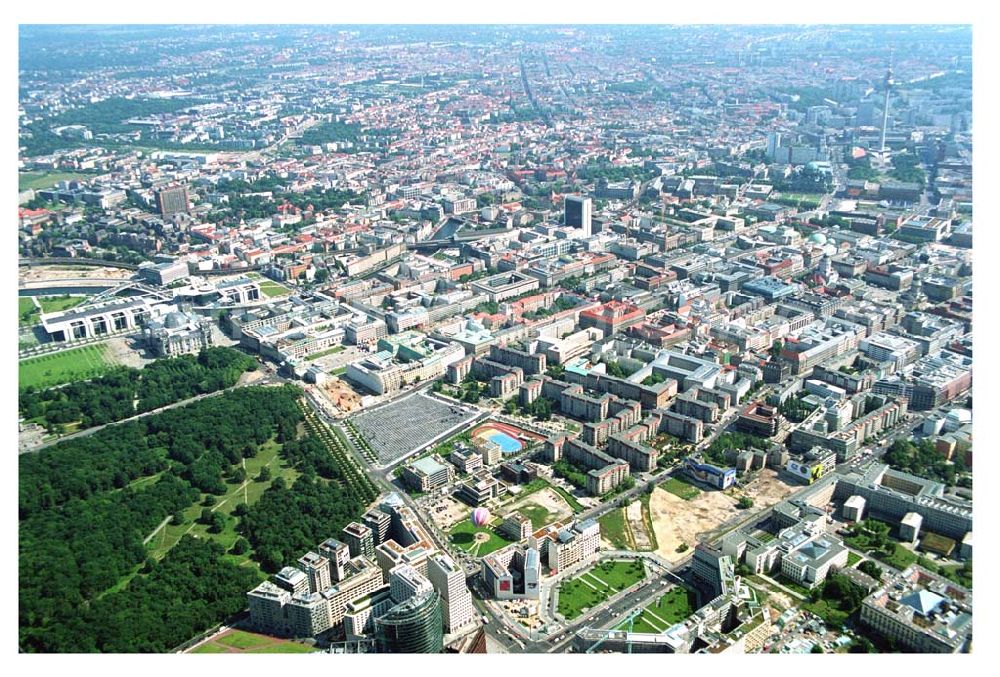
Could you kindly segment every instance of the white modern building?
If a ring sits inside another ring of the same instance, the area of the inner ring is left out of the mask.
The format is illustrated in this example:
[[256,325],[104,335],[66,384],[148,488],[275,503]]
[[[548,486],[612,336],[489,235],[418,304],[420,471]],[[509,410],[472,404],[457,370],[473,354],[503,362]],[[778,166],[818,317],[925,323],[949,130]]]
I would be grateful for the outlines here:
[[431,557],[428,563],[428,577],[435,590],[441,595],[444,627],[446,633],[454,633],[469,625],[475,620],[476,614],[473,604],[471,594],[465,582],[465,572],[447,554],[438,554]]

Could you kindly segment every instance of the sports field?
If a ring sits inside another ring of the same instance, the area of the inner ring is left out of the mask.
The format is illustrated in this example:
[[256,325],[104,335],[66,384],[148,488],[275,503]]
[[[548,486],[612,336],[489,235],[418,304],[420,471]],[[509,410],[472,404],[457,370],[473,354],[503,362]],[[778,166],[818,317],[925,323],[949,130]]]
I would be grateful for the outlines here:
[[[632,628],[633,632],[652,633],[659,634],[685,619],[697,610],[695,592],[682,587],[675,587],[658,599],[656,603],[648,605],[635,620]],[[627,629],[627,623],[623,623],[619,629]]]
[[558,590],[558,612],[568,620],[573,620],[588,610],[593,608],[619,592],[646,578],[645,566],[641,560],[627,561],[616,560],[602,562],[570,580],[561,583]]
[[230,630],[195,648],[189,653],[311,653],[316,650],[312,647],[298,643],[240,630]]
[[85,174],[65,172],[27,171],[29,172],[19,172],[18,177],[19,190],[36,189],[45,189],[54,187],[60,181],[66,180],[69,181],[87,177]]
[[70,382],[98,377],[106,373],[115,366],[108,358],[106,345],[95,344],[26,359],[19,362],[19,388],[33,386],[37,388],[45,388]]

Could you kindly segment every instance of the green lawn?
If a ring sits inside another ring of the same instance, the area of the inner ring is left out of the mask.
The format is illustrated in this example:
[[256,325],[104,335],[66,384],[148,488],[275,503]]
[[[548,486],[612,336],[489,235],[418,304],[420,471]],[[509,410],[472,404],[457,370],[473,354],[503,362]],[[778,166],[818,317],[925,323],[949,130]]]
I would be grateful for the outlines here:
[[[450,530],[449,535],[451,543],[460,549],[475,556],[481,557],[504,547],[513,542],[498,532],[495,527],[501,522],[495,518],[487,527],[477,527],[467,520],[460,522]],[[477,533],[488,534],[488,540],[480,542],[474,538]]]
[[291,654],[295,654],[312,653],[316,651],[313,647],[294,642],[280,642],[268,646],[247,650],[246,653]]
[[316,353],[310,355],[306,357],[306,361],[312,361],[328,355],[335,354],[343,351],[346,347],[339,345],[332,348]]
[[918,561],[919,556],[894,540],[889,540],[888,544],[891,548],[891,552],[881,549],[874,549],[872,539],[866,531],[858,534],[843,537],[846,544],[893,567],[901,570]]
[[[659,634],[685,619],[697,610],[697,603],[696,594],[692,591],[682,587],[674,587],[658,599],[656,603],[647,606],[634,622],[633,631]],[[618,629],[627,629],[627,623],[623,622]]]
[[642,518],[645,526],[645,530],[650,543],[649,551],[654,551],[658,549],[658,542],[653,524],[652,515],[650,507],[651,493],[643,492],[640,498],[642,509]]
[[893,554],[887,554],[880,550],[874,552],[874,557],[897,569],[902,570],[917,562],[919,556],[898,543],[892,543],[893,547]]
[[261,293],[268,297],[276,297],[291,294],[291,290],[284,286],[270,280],[264,279],[260,279],[259,284]]
[[86,297],[65,295],[52,297],[37,297],[40,309],[35,304],[31,297],[18,297],[18,303],[19,325],[34,325],[39,323],[41,314],[60,312],[74,307],[86,301]]
[[609,541],[615,549],[626,550],[635,550],[635,545],[631,538],[627,527],[624,508],[620,508],[607,513],[598,520],[601,530],[602,537]]
[[219,645],[214,641],[202,645],[190,652],[193,654],[211,654],[228,653],[227,649]]
[[568,620],[573,620],[589,609],[593,608],[618,592],[644,579],[646,575],[642,561],[607,561],[594,566],[581,574],[559,585],[558,611]]
[[794,591],[805,597],[809,597],[811,591],[807,588],[783,575],[779,574],[776,579],[781,585]]
[[541,478],[536,478],[521,487],[519,492],[515,494],[511,493],[511,502],[516,502],[534,493],[550,486],[546,480]]
[[972,589],[971,563],[967,569],[964,564],[957,564],[953,565],[943,565],[938,567],[939,574],[944,576],[964,587]]
[[74,381],[94,378],[106,373],[115,366],[108,360],[105,345],[95,344],[26,359],[19,362],[19,387],[33,386],[37,388],[45,388]]
[[235,629],[234,631],[218,638],[216,641],[229,647],[240,649],[249,649],[273,643],[274,639],[268,636],[253,634]]
[[766,531],[759,530],[754,533],[754,537],[758,539],[763,543],[769,543],[777,538],[772,534]]
[[685,500],[691,500],[699,495],[701,491],[699,488],[678,477],[671,477],[661,485],[663,489]]
[[19,172],[18,177],[19,190],[38,189],[46,189],[54,187],[59,181],[68,180],[74,180],[86,177],[85,174],[67,172],[27,171],[25,172]]
[[204,644],[190,652],[199,654],[238,653],[313,653],[315,649],[307,645],[239,630],[233,630]]
[[851,551],[848,552],[847,566],[852,567],[863,559],[862,557]]
[[806,609],[820,617],[829,628],[842,628],[850,614],[838,608],[839,600],[820,599],[814,602],[810,601],[802,603],[802,608]]
[[42,307],[42,313],[46,314],[65,311],[84,303],[88,298],[84,296],[78,296],[62,295],[64,296],[41,297],[39,301]]
[[553,485],[553,489],[562,496],[564,500],[568,503],[575,513],[583,511],[585,509],[574,496],[561,487]]
[[531,520],[533,528],[537,529],[552,523],[557,519],[558,513],[552,512],[540,505],[530,503],[516,509],[521,513],[526,516]]
[[37,324],[40,311],[31,297],[18,297],[18,307],[19,325],[32,325]]

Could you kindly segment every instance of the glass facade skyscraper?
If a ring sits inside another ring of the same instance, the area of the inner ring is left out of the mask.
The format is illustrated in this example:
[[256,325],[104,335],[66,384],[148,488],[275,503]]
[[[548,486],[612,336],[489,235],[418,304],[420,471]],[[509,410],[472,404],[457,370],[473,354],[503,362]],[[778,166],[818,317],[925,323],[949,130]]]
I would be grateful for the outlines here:
[[434,591],[415,596],[396,606],[376,621],[376,633],[379,653],[440,653],[443,648],[443,630],[441,600],[439,592]]

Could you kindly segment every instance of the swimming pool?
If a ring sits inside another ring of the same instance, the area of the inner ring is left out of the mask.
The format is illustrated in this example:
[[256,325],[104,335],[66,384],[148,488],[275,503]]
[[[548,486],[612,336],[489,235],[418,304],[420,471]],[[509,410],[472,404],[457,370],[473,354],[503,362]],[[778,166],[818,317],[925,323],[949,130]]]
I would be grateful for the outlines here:
[[512,454],[521,450],[522,446],[521,442],[507,434],[502,432],[495,432],[488,436],[490,440],[498,445],[504,454]]

